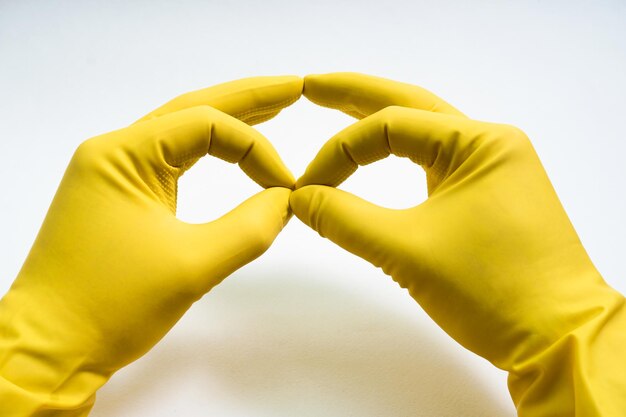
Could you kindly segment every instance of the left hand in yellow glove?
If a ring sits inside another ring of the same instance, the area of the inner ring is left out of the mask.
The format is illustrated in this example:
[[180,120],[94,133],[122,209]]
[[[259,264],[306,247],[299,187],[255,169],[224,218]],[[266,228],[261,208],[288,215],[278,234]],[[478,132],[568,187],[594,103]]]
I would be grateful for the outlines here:
[[[260,77],[232,82],[184,95],[161,107],[132,126],[88,140],[79,147],[70,163],[27,260],[10,290],[0,302],[0,416],[86,416],[93,405],[96,390],[118,369],[140,357],[162,338],[192,304],[228,275],[260,255],[267,249],[289,218],[289,197],[294,180],[269,142],[249,125],[268,119],[300,97],[303,81],[297,77]],[[257,194],[218,220],[205,224],[188,224],[175,218],[177,178],[198,159],[207,153],[238,164],[251,178],[264,187],[272,187]]]

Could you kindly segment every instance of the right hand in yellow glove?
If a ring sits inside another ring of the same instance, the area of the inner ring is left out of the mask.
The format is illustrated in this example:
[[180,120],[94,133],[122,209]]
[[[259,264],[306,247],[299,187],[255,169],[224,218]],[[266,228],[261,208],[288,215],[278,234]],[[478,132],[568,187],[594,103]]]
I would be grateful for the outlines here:
[[[298,182],[290,200],[293,212],[303,222],[342,247],[376,265],[398,282],[450,336],[467,348],[509,372],[509,390],[521,416],[609,416],[626,416],[626,311],[623,296],[607,285],[591,262],[567,216],[527,136],[512,126],[471,120],[433,94],[418,87],[369,76],[342,73],[305,77],[304,95],[313,102],[342,111],[362,119],[327,141]],[[385,209],[335,188],[360,166],[383,158],[391,154],[406,157],[426,169],[429,198],[417,207],[404,210]]]
[[[49,416],[86,416],[93,404],[96,390],[118,369],[140,357],[164,336],[192,304],[228,275],[257,257],[267,249],[289,218],[289,196],[295,180],[267,139],[245,123],[256,123],[270,118],[301,96],[302,79],[298,77],[260,77],[231,82],[181,96],[155,111],[132,126],[90,139],[79,147],[68,167],[37,238],[23,267],[8,293],[0,300],[0,417]],[[255,181],[266,188],[217,220],[204,224],[188,224],[175,218],[177,180],[196,160],[208,154],[236,163]]]

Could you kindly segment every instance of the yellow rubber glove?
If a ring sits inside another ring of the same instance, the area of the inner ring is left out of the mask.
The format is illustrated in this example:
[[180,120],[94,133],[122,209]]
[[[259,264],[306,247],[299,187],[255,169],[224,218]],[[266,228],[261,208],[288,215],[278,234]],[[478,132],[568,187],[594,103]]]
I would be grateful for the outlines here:
[[[236,81],[181,96],[152,113],[133,126],[90,139],[79,147],[69,165],[30,253],[12,287],[0,302],[0,415],[4,417],[45,416],[86,416],[93,405],[96,390],[117,370],[140,357],[164,336],[192,304],[229,274],[256,258],[267,249],[289,218],[288,199],[295,181],[269,142],[259,133],[244,122],[253,123],[270,118],[300,97],[303,79],[296,77],[261,77]],[[218,220],[205,224],[188,224],[175,218],[177,178],[198,159],[207,153],[238,164],[251,178],[264,187],[274,187],[260,192]]]
[[[418,87],[363,75],[340,73],[305,77],[304,95],[312,101],[363,118],[328,141],[298,181],[290,200],[293,213],[309,226],[347,250],[371,262],[397,281],[450,336],[467,348],[509,372],[509,391],[521,417],[558,416],[626,416],[626,313],[623,296],[607,285],[591,262],[567,216],[527,136],[512,126],[470,120],[433,94]],[[406,157],[426,169],[429,199],[414,208],[399,210],[383,208],[335,188],[360,166],[384,158],[390,154]]]

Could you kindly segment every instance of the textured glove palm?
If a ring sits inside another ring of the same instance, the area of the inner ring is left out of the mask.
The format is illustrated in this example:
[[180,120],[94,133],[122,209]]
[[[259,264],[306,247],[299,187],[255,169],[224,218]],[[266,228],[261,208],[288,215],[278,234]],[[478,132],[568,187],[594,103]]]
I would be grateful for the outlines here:
[[[193,303],[224,278],[265,251],[290,217],[288,201],[294,179],[268,141],[244,122],[255,123],[272,117],[300,97],[303,81],[297,77],[261,77],[228,83],[181,96],[129,127],[88,140],[79,147],[70,163],[28,258],[10,290],[0,303],[0,416],[86,416],[93,403],[95,391],[118,369],[141,356],[159,341]],[[205,224],[188,224],[175,218],[177,178],[198,159],[207,153],[238,164],[251,178],[264,187],[272,187],[257,194],[218,220]]]

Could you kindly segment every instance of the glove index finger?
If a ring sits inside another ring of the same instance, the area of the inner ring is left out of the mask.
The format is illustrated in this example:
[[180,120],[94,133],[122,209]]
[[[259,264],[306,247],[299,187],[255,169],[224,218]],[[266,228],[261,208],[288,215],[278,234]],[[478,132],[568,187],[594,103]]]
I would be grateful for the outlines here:
[[270,119],[279,113],[284,108],[289,106],[299,99],[302,93],[303,81],[301,77],[295,76],[262,76],[241,79],[220,84],[203,89],[183,94],[177,97],[143,117],[138,122],[155,118],[166,114],[193,107],[207,105],[217,109],[249,124],[256,124]]
[[307,75],[304,79],[304,96],[311,101],[319,105],[339,110],[347,114],[360,119],[372,114],[386,107],[395,105],[451,115],[464,116],[461,112],[439,97],[424,88],[383,78],[357,73],[343,72],[317,75]]
[[281,187],[292,188],[295,181],[293,176],[269,141],[256,129],[237,119],[209,106],[196,106],[135,125],[127,129],[136,131],[127,138],[130,145],[140,158],[136,158],[157,166],[165,164],[185,170],[191,167],[199,158],[209,154],[231,163],[238,163],[241,169],[252,179],[264,188],[277,186]]
[[295,180],[292,174],[282,160],[272,144],[259,132],[245,123],[221,112],[219,118],[216,114],[212,128],[211,141],[208,153],[211,155],[232,163],[238,163],[239,167],[252,179],[263,187],[280,187],[293,188]]
[[296,189],[306,185],[316,185],[337,186],[350,176],[361,165],[365,165],[387,157],[391,154],[402,157],[407,157],[430,172],[439,176],[446,176],[449,170],[461,161],[467,152],[462,151],[472,142],[472,138],[479,137],[482,131],[481,125],[469,119],[398,106],[390,106],[351,125],[334,136],[324,144],[303,175],[296,181]]

